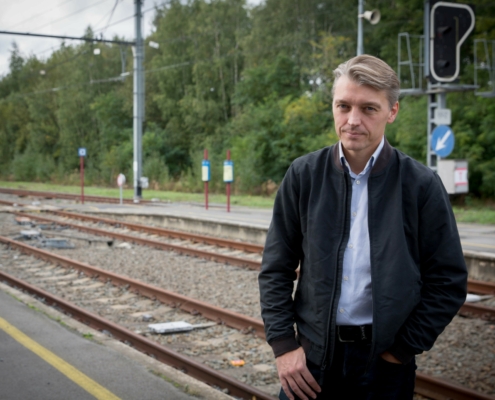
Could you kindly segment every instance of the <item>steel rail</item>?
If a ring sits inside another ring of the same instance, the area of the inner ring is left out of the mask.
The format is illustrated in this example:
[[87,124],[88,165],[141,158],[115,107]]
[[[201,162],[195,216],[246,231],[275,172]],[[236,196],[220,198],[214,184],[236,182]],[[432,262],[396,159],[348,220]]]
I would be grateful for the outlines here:
[[468,282],[468,292],[479,294],[488,294],[495,295],[495,283],[476,280],[469,279]]
[[92,277],[96,277],[103,281],[109,281],[118,286],[128,286],[130,290],[149,298],[158,300],[164,303],[188,312],[195,314],[200,314],[204,317],[213,321],[224,324],[233,328],[246,331],[251,331],[261,338],[265,338],[264,326],[261,320],[217,307],[210,304],[150,285],[131,278],[127,277],[62,256],[1,236],[0,237],[0,242],[12,246],[24,253],[32,255],[45,261],[52,262],[68,268],[73,268],[79,270]]
[[[162,289],[158,289],[131,279],[119,276],[115,274],[41,250],[7,238],[0,237],[0,242],[13,246],[26,253],[34,255],[46,261],[54,261],[63,265],[79,269],[89,275],[97,276],[102,280],[110,279],[113,283],[121,285],[129,285],[129,289],[148,297],[155,298],[163,302],[175,305],[186,311],[199,312],[205,317],[211,319],[218,320],[217,307],[211,306]],[[495,398],[455,384],[417,372],[415,392],[433,399],[453,399],[465,400],[469,399],[480,400],[495,400]],[[182,366],[174,363],[175,361],[167,361],[172,357],[156,353],[156,349],[159,345],[131,332],[131,339],[120,336],[120,331],[114,330],[112,326],[96,325],[96,329],[107,330],[121,340],[128,342],[133,346],[148,354],[152,354],[161,361],[187,371],[192,377],[197,371],[189,369],[188,365]],[[256,323],[263,325],[261,321],[224,310],[218,309],[223,314],[221,320],[228,325],[241,330],[236,322],[232,323],[224,314],[237,314],[234,316],[256,322],[249,326],[256,329]],[[48,301],[54,296],[32,286],[32,290],[25,289]],[[23,283],[0,271],[0,277],[16,286],[25,287]],[[90,320],[87,316],[88,312],[82,310],[80,320],[89,325],[98,323]],[[58,298],[52,302],[55,307],[62,308],[65,301]],[[213,310],[214,318],[209,318],[210,310],[205,310],[201,307],[206,305]],[[136,342],[136,338],[144,341],[143,348]],[[77,312],[69,309],[69,314],[78,316]],[[264,337],[264,333],[260,334],[258,330],[254,330],[259,337]],[[180,361],[189,360],[185,357],[181,356]],[[259,396],[254,399],[272,398]],[[210,369],[200,364],[205,369]],[[104,320],[98,316],[98,320]],[[221,387],[218,383],[213,383]]]
[[464,315],[467,314],[473,314],[478,316],[483,319],[490,320],[495,320],[495,308],[493,308],[482,305],[471,303],[464,303],[459,312],[459,313]]
[[416,372],[416,379],[415,392],[426,397],[437,400],[446,400],[450,399],[459,400],[495,400],[495,396],[488,395],[450,382],[445,380],[430,376],[420,372]]
[[[0,188],[0,193],[15,195],[22,197],[23,196],[34,196],[46,198],[56,198],[72,200],[76,201],[80,200],[81,196],[77,194],[74,194],[55,192],[35,191],[22,189],[16,189]],[[108,203],[119,203],[121,199],[103,196],[97,196],[85,195],[84,198],[87,201],[99,202]],[[123,202],[127,204],[137,204],[131,199],[123,199]],[[148,203],[153,203],[148,200],[139,199],[139,204]]]
[[259,270],[261,265],[260,261],[228,255],[172,244],[166,243],[151,239],[147,239],[121,233],[107,231],[96,228],[88,227],[63,221],[59,221],[48,218],[35,215],[22,213],[23,212],[12,211],[12,213],[21,217],[26,217],[36,220],[70,227],[77,230],[101,236],[110,237],[121,240],[165,250],[174,251],[178,253],[229,264],[238,266],[247,267],[255,270]]
[[0,271],[0,280],[8,282],[12,286],[17,287],[43,300],[43,302],[60,310],[83,323],[97,330],[110,332],[113,337],[158,360],[173,367],[184,371],[189,375],[210,385],[228,389],[229,394],[246,399],[272,400],[272,397],[258,389],[241,382],[229,376],[204,365],[159,344],[151,340],[79,307],[61,298],[27,283],[12,276]]
[[147,226],[140,224],[131,223],[102,217],[98,217],[64,211],[54,210],[47,210],[48,213],[64,217],[81,220],[81,221],[102,222],[113,226],[118,225],[128,228],[128,229],[166,237],[170,237],[197,242],[209,244],[222,247],[226,247],[241,250],[247,252],[262,253],[264,246],[260,245],[237,241],[190,233],[171,230],[162,228]]

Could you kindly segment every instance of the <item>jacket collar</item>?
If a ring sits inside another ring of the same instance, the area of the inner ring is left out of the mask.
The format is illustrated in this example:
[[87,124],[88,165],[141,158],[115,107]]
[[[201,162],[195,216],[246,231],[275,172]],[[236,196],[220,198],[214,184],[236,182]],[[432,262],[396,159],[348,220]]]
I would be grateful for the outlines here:
[[[372,175],[376,174],[382,171],[387,165],[392,155],[393,147],[389,143],[385,137],[383,149],[381,150],[380,154],[374,162],[371,172]],[[332,156],[334,165],[338,170],[343,171],[343,167],[340,158],[339,151],[339,147],[338,143],[333,146],[332,151]]]

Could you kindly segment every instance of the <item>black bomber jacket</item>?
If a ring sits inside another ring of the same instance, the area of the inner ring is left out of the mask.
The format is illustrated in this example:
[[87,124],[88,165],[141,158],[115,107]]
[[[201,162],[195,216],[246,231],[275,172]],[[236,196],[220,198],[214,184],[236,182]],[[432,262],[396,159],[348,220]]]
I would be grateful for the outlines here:
[[[456,224],[447,194],[437,174],[391,146],[387,141],[373,166],[368,181],[368,213],[373,311],[373,333],[370,360],[387,350],[404,363],[409,362],[413,356],[431,348],[439,334],[444,330],[465,300],[467,281],[467,272]],[[309,360],[323,368],[331,362],[336,333],[336,313],[340,292],[343,258],[350,231],[351,180],[348,172],[344,170],[339,159],[338,145],[334,145],[296,159],[289,168],[276,196],[272,221],[268,232],[259,279],[262,317],[264,321],[267,341],[271,345],[276,357],[302,345]],[[294,298],[293,293],[296,270],[300,264],[300,274]]]

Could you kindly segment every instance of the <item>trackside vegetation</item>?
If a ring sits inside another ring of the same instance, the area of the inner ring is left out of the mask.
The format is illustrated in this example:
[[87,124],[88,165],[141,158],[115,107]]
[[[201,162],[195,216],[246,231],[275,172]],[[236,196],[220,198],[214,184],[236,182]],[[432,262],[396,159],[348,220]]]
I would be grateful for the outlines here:
[[[257,7],[248,6],[244,0],[169,0],[156,7],[152,34],[146,38],[145,62],[146,78],[146,117],[143,139],[143,175],[150,179],[150,189],[194,194],[202,191],[200,168],[204,148],[208,148],[212,169],[211,193],[220,195],[224,192],[222,165],[227,149],[231,149],[236,171],[233,192],[236,196],[267,196],[269,203],[292,159],[336,142],[331,105],[332,70],[341,62],[356,54],[357,4],[334,0],[267,0]],[[102,44],[65,42],[51,55],[22,54],[14,41],[11,48],[10,71],[0,79],[0,180],[76,185],[79,181],[78,146],[87,148],[85,171],[87,186],[114,187],[117,174],[124,173],[132,182],[132,53],[130,48]],[[471,197],[485,199],[495,197],[495,99],[476,96],[473,92],[447,94],[447,106],[452,109],[456,148],[449,158],[469,159]],[[382,19],[375,27],[364,22],[364,46],[367,53],[380,57],[397,69],[398,33],[403,32],[418,35],[423,31],[423,0],[375,0],[367,2],[368,7],[381,9]],[[426,97],[401,98],[399,118],[386,129],[390,143],[423,163],[426,159]],[[475,31],[462,47],[461,83],[473,83],[473,38],[495,40],[495,2],[488,0],[472,0],[477,14]],[[480,72],[481,91],[493,90],[485,70]],[[401,68],[402,87],[410,87],[412,81],[407,68]],[[417,40],[411,42],[413,56],[419,53]],[[84,35],[93,38],[96,34],[89,26]],[[159,49],[148,46],[150,41],[158,43]]]

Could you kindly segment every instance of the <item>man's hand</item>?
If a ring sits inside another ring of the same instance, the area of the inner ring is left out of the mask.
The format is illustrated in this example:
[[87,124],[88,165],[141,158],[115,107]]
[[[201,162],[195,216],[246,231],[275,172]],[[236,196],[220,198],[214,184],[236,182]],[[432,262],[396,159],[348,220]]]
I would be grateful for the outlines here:
[[380,355],[382,359],[383,359],[388,362],[396,364],[402,364],[397,358],[387,351]]
[[284,354],[276,358],[276,363],[281,384],[286,395],[292,400],[294,400],[293,391],[301,400],[308,400],[308,396],[314,400],[321,389],[306,366],[306,359],[304,351],[302,347]]

